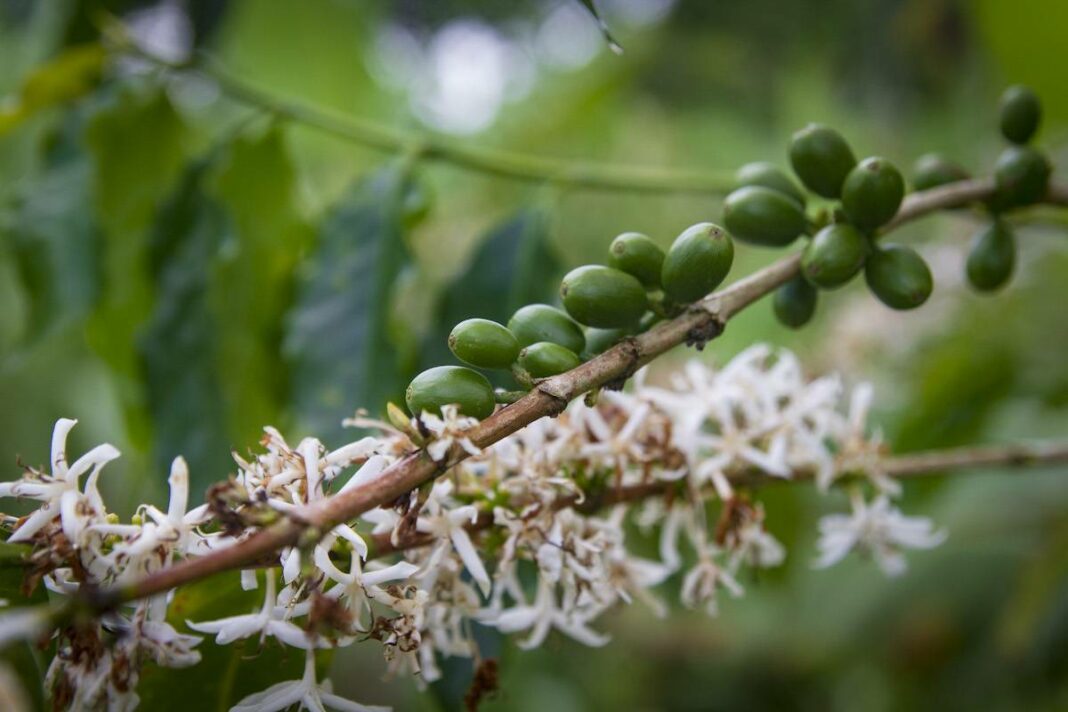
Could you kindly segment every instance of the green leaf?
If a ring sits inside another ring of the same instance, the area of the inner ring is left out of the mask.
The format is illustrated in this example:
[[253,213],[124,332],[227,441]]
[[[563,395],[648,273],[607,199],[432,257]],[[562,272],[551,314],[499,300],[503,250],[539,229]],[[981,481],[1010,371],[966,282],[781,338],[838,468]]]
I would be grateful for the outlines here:
[[256,442],[264,424],[278,422],[288,395],[287,371],[280,355],[284,314],[293,298],[294,271],[299,258],[312,241],[313,233],[295,209],[297,179],[283,132],[274,126],[260,135],[239,139],[231,145],[209,188],[231,217],[233,226],[217,257],[207,297],[210,310],[220,328],[214,338],[222,396],[228,404],[241,404],[228,413],[229,429],[236,443]]
[[193,164],[175,194],[161,207],[151,239],[151,273],[158,290],[153,312],[137,344],[143,363],[148,407],[154,427],[153,461],[158,472],[166,472],[174,456],[182,455],[189,461],[192,482],[197,489],[223,478],[232,465],[229,455],[232,445],[226,429],[226,410],[216,366],[219,360],[216,337],[224,328],[210,311],[207,292],[214,258],[231,235],[229,220],[219,204],[203,193],[204,164]]
[[[0,599],[6,600],[11,607],[21,607],[47,604],[47,596],[43,586],[38,585],[29,597],[25,596],[22,590],[24,570],[23,558],[28,551],[29,547],[2,542],[0,546]],[[34,645],[28,642],[13,643],[0,651],[0,662],[5,663],[14,671],[25,693],[32,702],[33,709],[44,709],[44,700],[43,693],[45,665],[41,655]]]
[[24,342],[32,342],[85,316],[95,303],[100,287],[97,253],[100,232],[90,216],[89,189],[90,167],[86,161],[78,158],[66,160],[27,183],[16,198],[12,219],[7,229],[21,282],[28,296],[27,326],[22,335]]
[[171,191],[188,155],[189,131],[165,95],[159,90],[146,93],[127,91],[115,95],[90,117],[84,138],[93,162],[96,213],[104,235],[102,270],[104,288],[98,307],[90,319],[87,338],[90,345],[116,373],[116,383],[125,408],[127,426],[133,441],[144,445],[149,439],[149,422],[144,409],[144,393],[141,387],[140,357],[134,339],[150,311],[152,290],[148,267],[148,230],[157,206]]
[[80,98],[93,90],[99,82],[107,52],[99,43],[89,43],[69,47],[50,60],[34,68],[25,78],[16,98],[0,106],[0,136],[6,134],[39,111]]
[[[207,636],[198,647],[203,660],[197,665],[181,669],[161,668],[149,663],[143,670],[138,692],[143,710],[186,712],[194,700],[199,711],[225,711],[245,696],[264,689],[277,682],[299,678],[303,671],[304,651],[283,647],[272,639],[262,646],[256,637],[218,646],[212,637]],[[260,590],[242,591],[237,573],[227,572],[178,589],[168,609],[168,620],[181,632],[196,633],[186,627],[186,621],[203,621],[252,612],[261,607],[263,598],[262,581]]]
[[454,359],[447,347],[447,337],[453,326],[464,319],[478,317],[505,323],[519,307],[532,303],[555,301],[563,268],[549,242],[549,222],[547,214],[540,208],[529,208],[520,212],[489,232],[467,267],[446,287],[440,299],[435,323],[437,327],[428,337],[423,349],[423,367],[446,363]]
[[399,400],[413,367],[398,353],[390,319],[395,282],[410,260],[402,225],[402,205],[409,183],[406,167],[399,164],[381,170],[352,189],[322,225],[316,249],[305,266],[298,285],[296,304],[287,317],[284,349],[291,366],[292,403],[301,425],[325,438],[341,436],[340,420],[361,406],[373,412],[381,411],[388,400]]

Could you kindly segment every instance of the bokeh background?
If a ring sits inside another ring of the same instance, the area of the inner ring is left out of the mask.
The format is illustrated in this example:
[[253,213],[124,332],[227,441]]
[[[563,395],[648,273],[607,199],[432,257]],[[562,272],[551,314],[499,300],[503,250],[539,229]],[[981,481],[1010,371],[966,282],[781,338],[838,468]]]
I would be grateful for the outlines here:
[[[941,150],[981,175],[1002,148],[996,128],[996,99],[1007,83],[1030,83],[1046,102],[1041,142],[1058,166],[1068,165],[1068,102],[1063,63],[1068,4],[1061,0],[600,0],[603,15],[626,52],[614,55],[582,4],[568,0],[371,0],[101,2],[0,0],[0,413],[0,460],[11,478],[21,462],[44,463],[53,420],[76,416],[72,450],[111,441],[124,452],[102,483],[121,512],[146,499],[163,502],[167,463],[180,452],[190,460],[197,490],[229,474],[231,450],[253,447],[263,424],[273,423],[294,439],[310,433],[340,443],[340,420],[361,406],[378,413],[419,368],[449,360],[443,337],[461,317],[506,318],[520,303],[551,298],[557,278],[571,266],[604,259],[607,244],[620,231],[642,230],[666,246],[686,225],[719,217],[721,195],[585,190],[554,181],[513,181],[437,160],[421,138],[562,159],[724,175],[750,159],[784,163],[788,135],[809,120],[839,126],[861,156],[879,153],[907,168],[925,150]],[[1017,472],[991,471],[909,484],[905,510],[932,516],[951,533],[943,548],[913,555],[908,575],[889,581],[862,559],[823,573],[811,571],[816,520],[831,504],[800,487],[762,492],[771,532],[791,546],[786,565],[746,584],[745,599],[725,602],[717,619],[682,610],[661,621],[637,605],[606,617],[615,642],[595,651],[556,636],[534,653],[486,634],[485,650],[501,659],[501,690],[485,710],[1068,709],[1068,481],[1063,467]],[[766,302],[747,311],[698,357],[717,364],[758,340],[795,349],[814,374],[838,369],[849,383],[874,382],[877,422],[897,452],[970,443],[1050,439],[1068,436],[1068,247],[1064,214],[1034,211],[1019,218],[1021,258],[1012,286],[996,296],[976,296],[961,283],[968,238],[982,220],[969,212],[932,217],[901,231],[929,259],[937,280],[933,299],[914,314],[893,314],[857,284],[823,298],[815,323],[799,334],[778,327]],[[204,59],[277,100],[326,110],[351,133],[400,132],[405,149],[385,152],[251,104],[212,78],[117,54],[100,43],[101,9],[121,18],[140,45],[173,63]],[[336,688],[361,700],[411,709],[455,709],[471,677],[467,660],[448,665],[446,679],[420,694],[409,679],[383,684],[378,646],[356,646],[333,661]],[[149,695],[153,710],[220,702],[194,683],[184,695]],[[774,251],[742,246],[732,275],[742,275],[777,257]],[[696,354],[679,350],[655,366],[661,374]]]

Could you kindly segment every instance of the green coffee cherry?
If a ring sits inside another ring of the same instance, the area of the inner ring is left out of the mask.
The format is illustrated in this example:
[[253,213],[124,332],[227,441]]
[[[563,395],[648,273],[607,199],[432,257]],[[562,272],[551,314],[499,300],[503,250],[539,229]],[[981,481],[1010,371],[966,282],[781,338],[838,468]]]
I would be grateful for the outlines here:
[[842,187],[842,202],[844,211],[850,221],[862,230],[872,231],[888,222],[897,212],[904,196],[905,188],[904,180],[899,170],[886,159],[879,157],[869,157],[860,162],[847,176]]
[[556,375],[572,369],[580,365],[581,361],[574,352],[558,344],[547,342],[539,342],[523,348],[519,355],[519,365],[529,373],[532,378],[544,378]]
[[976,234],[972,242],[966,265],[966,274],[969,281],[977,291],[993,291],[1001,287],[1009,280],[1014,268],[1016,252],[1015,238],[1009,226],[1002,221],[996,220]]
[[665,255],[663,250],[649,237],[640,233],[628,232],[617,236],[610,245],[608,264],[612,267],[632,275],[647,287],[656,288],[660,286],[660,273]]
[[1018,144],[1026,144],[1034,135],[1040,123],[1041,117],[1041,104],[1036,94],[1028,87],[1021,85],[1015,85],[1006,89],[1000,100],[1000,128],[1003,135],[1008,141]]
[[734,250],[731,238],[721,227],[711,223],[699,223],[688,228],[676,239],[667,254],[662,268],[661,281],[666,295],[678,303],[689,303],[697,300],[714,290],[726,277],[733,261]]
[[666,316],[662,314],[658,314],[651,311],[645,314],[640,321],[637,329],[637,333],[644,333],[662,321],[665,320]]
[[916,190],[927,190],[939,186],[967,179],[970,177],[969,173],[957,164],[939,154],[929,153],[921,156],[917,159],[913,167],[913,179],[912,183]]
[[621,328],[606,329],[594,328],[588,328],[585,333],[586,335],[586,353],[590,355],[596,355],[601,353],[633,333],[633,329]]
[[899,245],[886,245],[876,249],[868,258],[865,264],[865,278],[869,287],[878,299],[891,308],[899,310],[913,309],[923,304],[931,294],[933,287],[933,280],[927,264],[919,254],[910,248]]
[[799,203],[780,191],[761,186],[747,186],[734,191],[728,195],[724,203],[724,224],[728,231],[737,239],[759,245],[779,247],[788,245],[804,231],[806,226],[806,217]]
[[406,391],[406,402],[411,413],[417,416],[425,411],[438,416],[443,405],[456,404],[461,414],[482,419],[492,414],[495,404],[493,388],[485,376],[471,369],[458,366],[441,366],[426,370],[413,379]]
[[513,364],[518,356],[520,346],[514,335],[504,326],[494,321],[483,319],[468,319],[456,325],[448,337],[449,349],[462,361],[473,366],[490,369],[507,369]]
[[534,304],[525,306],[516,311],[508,323],[508,328],[515,337],[521,347],[543,341],[556,343],[576,353],[581,352],[584,347],[584,337],[580,326],[562,311],[546,304]]
[[817,289],[810,284],[802,277],[798,276],[775,291],[773,302],[773,307],[775,315],[780,322],[789,328],[796,329],[801,327],[810,321],[815,312],[818,296]]
[[803,207],[806,201],[805,195],[795,183],[786,173],[771,163],[765,162],[751,162],[740,167],[735,175],[736,187],[761,186],[783,193],[795,200]]
[[587,265],[572,270],[563,279],[560,292],[564,306],[570,316],[584,325],[602,328],[616,328],[637,324],[649,305],[645,290],[637,278],[620,270],[600,265]]
[[804,276],[812,285],[825,289],[832,289],[842,286],[854,277],[862,266],[870,251],[869,240],[854,227],[846,223],[838,223],[827,226],[817,233],[802,254],[801,269]]
[[845,139],[834,129],[818,124],[810,124],[793,135],[789,149],[789,156],[793,169],[805,186],[822,197],[834,199],[839,197],[843,183],[848,173],[854,168],[856,161],[852,151]]
[[1028,146],[1010,146],[1001,153],[995,165],[994,177],[997,190],[993,205],[997,209],[1002,209],[1033,204],[1043,198],[1046,192],[1051,169],[1050,163],[1043,154]]

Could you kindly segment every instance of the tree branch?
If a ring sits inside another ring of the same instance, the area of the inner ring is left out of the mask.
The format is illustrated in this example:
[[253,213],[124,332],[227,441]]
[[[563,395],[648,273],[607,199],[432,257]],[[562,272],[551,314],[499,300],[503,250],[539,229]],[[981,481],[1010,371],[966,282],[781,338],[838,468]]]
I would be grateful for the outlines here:
[[[1016,444],[944,449],[888,457],[881,461],[884,473],[894,478],[910,478],[942,475],[952,471],[956,472],[1002,466],[1015,468],[1048,466],[1068,462],[1068,442],[1027,445]],[[580,504],[576,495],[562,496],[552,503],[553,510],[576,507],[587,513],[616,504],[634,502],[663,495],[679,484],[677,482],[658,480],[611,489]],[[400,551],[430,545],[434,540],[432,535],[420,534],[394,544],[389,533],[373,535],[370,541],[368,559],[377,558]],[[768,474],[758,470],[747,470],[727,475],[728,481],[741,486],[759,486],[801,482],[813,479],[813,473],[799,472],[789,479]],[[476,521],[466,528],[472,534],[492,527],[493,512],[482,511]]]
[[676,194],[725,194],[736,187],[732,172],[685,171],[577,161],[462,144],[427,133],[418,134],[325,108],[277,96],[233,75],[207,53],[199,52],[195,62],[174,63],[137,46],[119,20],[113,19],[103,25],[102,32],[123,52],[140,58],[163,70],[197,72],[215,82],[222,92],[233,100],[258,107],[278,118],[299,123],[371,149],[391,154],[407,153],[429,161],[438,161],[473,171],[518,181],[541,183],[550,182],[562,186],[594,190]]
[[[640,367],[673,347],[683,343],[700,346],[722,333],[729,318],[799,274],[800,255],[796,252],[696,302],[682,315],[661,323],[645,333],[627,339],[572,370],[542,381],[528,394],[511,405],[502,407],[471,430],[468,437],[483,449],[542,417],[559,414],[570,400],[586,392],[610,384],[619,386]],[[281,548],[315,541],[337,524],[351,520],[376,507],[386,506],[468,457],[460,445],[454,446],[445,463],[435,463],[422,450],[409,454],[386,469],[375,481],[301,508],[279,522],[226,549],[178,563],[119,590],[97,591],[89,605],[102,610],[123,602],[159,593],[221,571],[245,567]],[[990,179],[974,179],[908,195],[887,231],[938,210],[983,200],[993,195],[994,185]],[[1050,204],[1068,204],[1068,189],[1056,185],[1049,190]],[[930,463],[914,465],[930,470]]]

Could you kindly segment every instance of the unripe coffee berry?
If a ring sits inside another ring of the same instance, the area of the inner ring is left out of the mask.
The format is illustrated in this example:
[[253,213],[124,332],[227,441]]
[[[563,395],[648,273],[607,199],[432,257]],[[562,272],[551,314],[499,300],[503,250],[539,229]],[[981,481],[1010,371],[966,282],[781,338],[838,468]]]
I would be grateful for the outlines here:
[[1041,118],[1041,104],[1036,94],[1028,87],[1021,85],[1017,85],[1007,88],[1000,98],[1000,128],[1004,137],[1011,142],[1018,144],[1025,144],[1033,137],[1039,126]]
[[538,342],[522,349],[519,356],[519,364],[532,378],[545,378],[566,372],[580,365],[582,361],[575,353],[558,344],[547,342]]
[[910,248],[899,245],[886,245],[876,249],[868,258],[865,264],[865,278],[869,287],[878,299],[891,308],[899,310],[913,309],[923,304],[931,294],[933,287],[933,280],[927,264],[919,254]]
[[495,406],[495,400],[492,386],[485,376],[471,369],[458,366],[441,366],[426,370],[412,380],[406,391],[406,402],[411,413],[416,416],[425,411],[437,416],[444,405],[455,404],[461,414],[480,419],[487,417],[493,413]]
[[795,200],[803,207],[806,201],[805,195],[795,183],[786,173],[771,163],[765,162],[751,162],[740,167],[735,174],[736,188],[751,186],[760,186],[774,190],[784,194]]
[[799,275],[776,290],[773,301],[773,307],[775,315],[780,322],[789,328],[796,329],[801,327],[810,321],[815,312],[818,296],[817,289]]
[[688,303],[698,300],[715,289],[726,278],[733,261],[734,251],[732,239],[722,228],[712,223],[701,223],[691,226],[678,236],[666,256],[662,270],[661,280],[665,294],[677,303]]
[[1010,146],[1001,153],[995,165],[994,177],[997,191],[993,202],[995,208],[1002,209],[1033,204],[1043,198],[1046,192],[1051,169],[1050,163],[1043,154],[1028,146]]
[[838,223],[827,226],[817,233],[802,254],[801,269],[805,279],[815,286],[825,289],[831,289],[844,285],[858,273],[870,251],[869,240],[853,226],[846,223]]
[[585,333],[586,337],[586,353],[590,355],[596,355],[601,353],[633,333],[633,329],[623,328],[604,329],[598,328],[588,328]]
[[883,157],[869,157],[860,162],[847,176],[842,187],[842,201],[843,209],[850,222],[865,231],[872,231],[888,222],[897,212],[904,196],[905,188],[904,180],[899,170]]
[[564,307],[572,318],[585,325],[602,328],[615,328],[638,324],[648,305],[648,299],[644,288],[637,278],[620,270],[600,265],[586,265],[573,270],[565,276],[561,284],[560,292]]
[[854,155],[846,140],[835,129],[819,124],[810,124],[793,135],[789,149],[789,156],[793,169],[805,186],[822,197],[834,199],[839,197],[844,180],[856,163]]
[[799,203],[782,192],[762,186],[747,186],[734,191],[728,195],[724,203],[723,223],[732,236],[740,240],[759,245],[779,247],[788,245],[804,231],[806,226],[806,217]]
[[507,369],[513,364],[518,356],[520,346],[514,335],[504,326],[494,321],[483,319],[468,319],[456,325],[448,337],[449,349],[462,361],[473,366],[490,369]]
[[660,286],[660,275],[665,253],[652,239],[645,235],[635,232],[628,232],[617,236],[610,245],[608,264],[612,267],[632,275],[647,287],[656,288]]
[[957,164],[939,154],[929,153],[921,156],[917,159],[913,167],[913,178],[912,183],[916,190],[926,190],[946,184],[968,179],[970,177],[967,171]]
[[585,344],[584,336],[581,327],[562,311],[546,304],[534,304],[525,306],[516,311],[508,323],[508,328],[515,337],[521,347],[543,341],[556,343],[576,353],[582,352]]
[[998,289],[1008,281],[1014,269],[1016,250],[1015,239],[1009,225],[996,219],[993,223],[979,231],[973,239],[966,264],[966,273],[968,280],[976,290],[986,292]]

